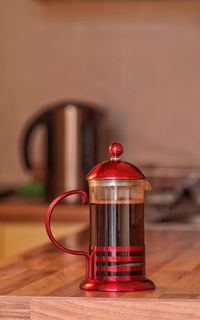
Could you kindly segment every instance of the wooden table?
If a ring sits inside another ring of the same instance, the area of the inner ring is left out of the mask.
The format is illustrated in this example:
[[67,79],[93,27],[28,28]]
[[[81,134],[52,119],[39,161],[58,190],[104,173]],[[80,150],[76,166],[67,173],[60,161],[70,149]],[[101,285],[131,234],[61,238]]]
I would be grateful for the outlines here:
[[[79,284],[84,275],[85,267],[84,257],[73,256],[60,252],[50,244],[40,247],[16,257],[8,259],[0,264],[0,319],[77,319],[132,319],[136,320],[147,319],[200,319],[200,231],[160,230],[148,230],[146,236],[147,268],[147,275],[157,284],[157,290],[151,291],[122,293],[90,292],[79,290]],[[65,245],[75,248],[87,248],[88,231],[84,229],[78,234],[71,236],[64,240]]]

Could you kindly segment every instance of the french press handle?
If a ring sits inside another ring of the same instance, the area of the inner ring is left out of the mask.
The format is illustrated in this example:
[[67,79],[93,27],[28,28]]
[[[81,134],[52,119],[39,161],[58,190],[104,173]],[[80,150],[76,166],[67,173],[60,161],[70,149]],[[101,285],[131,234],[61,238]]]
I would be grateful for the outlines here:
[[83,204],[87,204],[88,200],[87,194],[82,190],[72,190],[63,193],[55,198],[50,204],[47,209],[45,220],[45,225],[47,233],[50,239],[54,245],[64,252],[67,253],[75,255],[81,255],[85,256],[86,260],[86,277],[90,279],[90,269],[91,271],[90,265],[90,261],[91,259],[90,254],[84,251],[75,250],[69,249],[65,247],[56,240],[51,230],[51,219],[53,211],[53,210],[58,203],[60,201],[64,198],[71,195],[76,194],[80,194],[82,198],[82,202]]

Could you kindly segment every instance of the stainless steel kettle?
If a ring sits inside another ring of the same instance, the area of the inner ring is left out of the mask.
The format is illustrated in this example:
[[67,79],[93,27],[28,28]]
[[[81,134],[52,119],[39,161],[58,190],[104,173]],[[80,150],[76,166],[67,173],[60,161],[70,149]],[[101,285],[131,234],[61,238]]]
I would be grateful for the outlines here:
[[80,188],[86,189],[85,179],[84,178],[86,174],[94,165],[97,161],[97,152],[96,148],[97,140],[97,116],[99,113],[96,107],[85,103],[73,101],[65,101],[49,106],[44,111],[29,121],[24,129],[22,145],[23,162],[26,169],[33,170],[34,166],[31,155],[33,133],[38,125],[44,125],[46,129],[46,147],[44,144],[44,167],[45,171],[44,178],[44,182],[46,198],[49,200],[53,199],[55,196],[68,189],[73,189]]

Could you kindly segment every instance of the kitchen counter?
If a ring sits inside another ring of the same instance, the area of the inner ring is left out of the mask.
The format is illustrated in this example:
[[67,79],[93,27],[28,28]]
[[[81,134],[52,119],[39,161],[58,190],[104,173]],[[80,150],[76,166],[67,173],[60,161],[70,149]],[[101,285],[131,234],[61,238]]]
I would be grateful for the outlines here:
[[[89,292],[79,289],[79,283],[83,279],[85,271],[85,257],[73,256],[60,252],[50,243],[20,255],[8,259],[0,263],[0,319],[80,319],[113,319],[117,320],[121,318],[138,320],[145,319],[200,319],[200,232],[174,229],[173,231],[161,229],[152,229],[146,231],[147,276],[153,280],[157,286],[156,290],[151,291],[119,293],[97,292]],[[83,230],[62,240],[67,247],[87,249],[88,229]]]

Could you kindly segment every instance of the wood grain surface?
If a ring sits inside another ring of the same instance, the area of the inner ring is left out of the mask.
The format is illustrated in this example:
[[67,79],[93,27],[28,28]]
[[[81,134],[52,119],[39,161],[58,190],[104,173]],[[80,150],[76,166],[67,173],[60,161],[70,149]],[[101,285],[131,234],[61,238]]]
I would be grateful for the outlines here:
[[[40,247],[16,257],[10,258],[0,264],[0,319],[85,319],[89,318],[96,319],[121,319],[123,316],[128,319],[200,319],[200,235],[198,231],[190,231],[148,230],[146,234],[147,274],[156,284],[157,288],[153,291],[108,293],[104,292],[89,292],[79,289],[79,283],[84,278],[85,264],[84,258],[65,254],[57,250],[50,244]],[[83,248],[87,250],[88,244],[88,232],[85,228],[79,233],[62,240],[65,245],[72,248]]]

